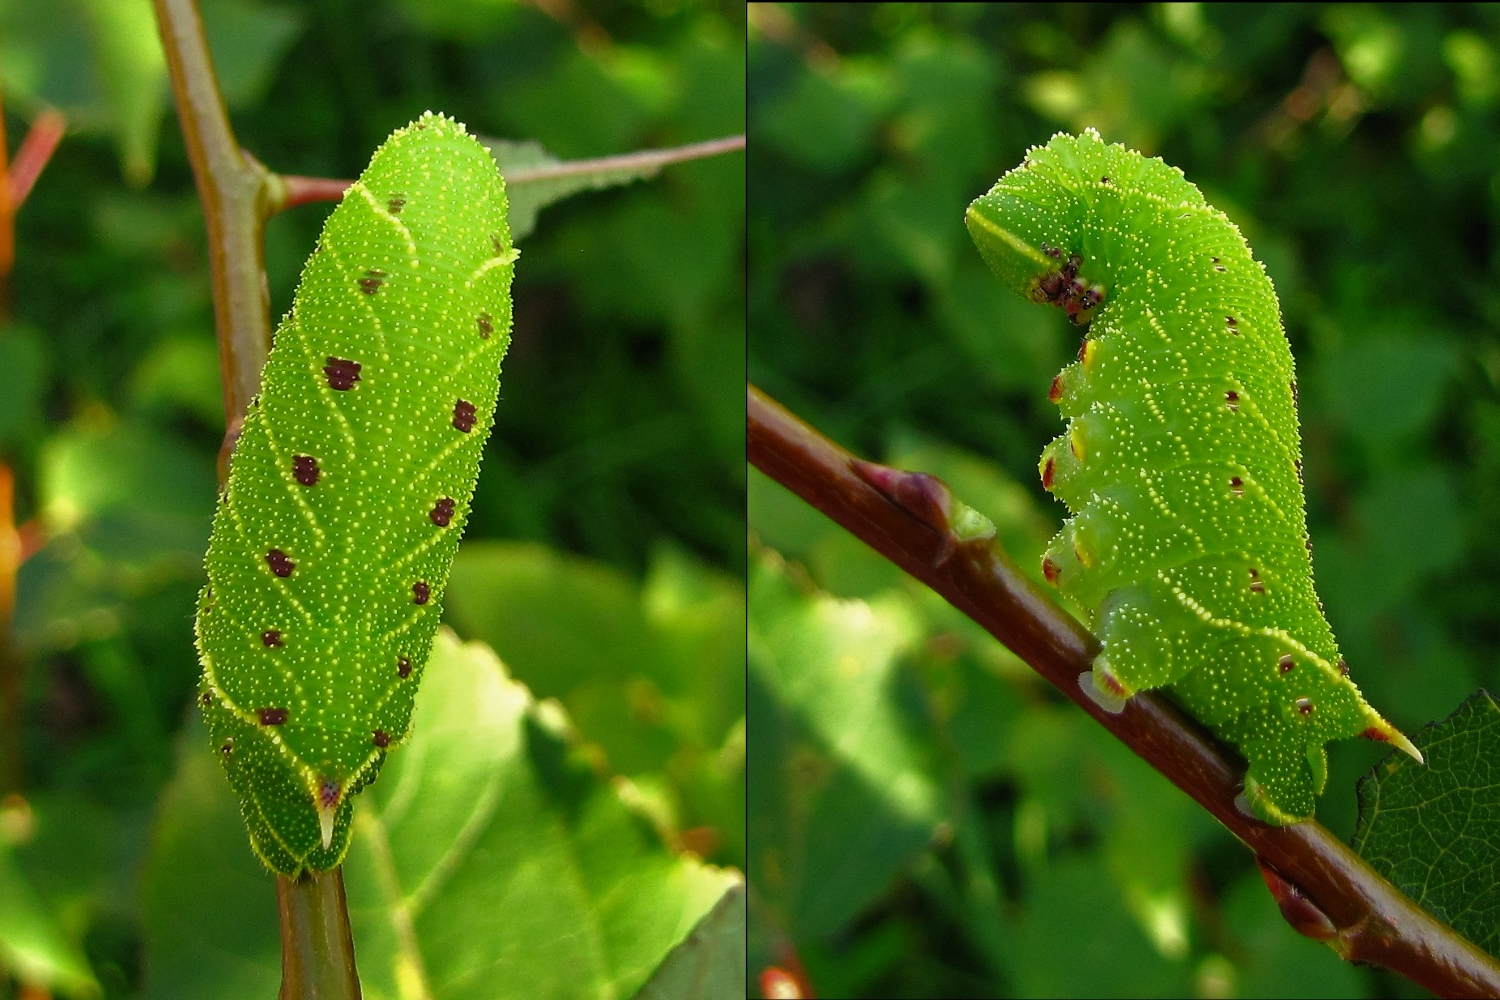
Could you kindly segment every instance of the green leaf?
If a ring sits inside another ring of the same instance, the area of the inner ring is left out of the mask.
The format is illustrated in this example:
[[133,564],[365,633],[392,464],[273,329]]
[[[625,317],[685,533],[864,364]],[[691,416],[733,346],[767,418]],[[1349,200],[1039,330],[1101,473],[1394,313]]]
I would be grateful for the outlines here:
[[304,14],[292,8],[259,0],[202,0],[201,12],[212,55],[215,74],[224,100],[232,108],[248,108],[258,103],[269,87],[280,62],[303,28]]
[[[572,45],[561,46],[550,67],[506,88],[494,101],[494,115],[511,134],[534,137],[567,159],[596,155],[605,150],[630,149],[640,144],[651,116],[640,100],[642,88],[626,75],[616,71],[613,59],[602,47],[587,53]],[[662,87],[648,85],[645,90],[659,92]],[[646,76],[658,75],[647,69]]]
[[1033,871],[1048,871],[1055,854],[1080,838],[1100,839],[1098,858],[1139,929],[1165,958],[1180,959],[1188,952],[1191,893],[1187,877],[1191,855],[1214,826],[1192,800],[1071,705],[1048,709],[1034,708],[1012,724],[1006,756],[1019,776],[1023,797],[1017,811],[1016,844],[1019,859]]
[[[630,996],[739,879],[735,873],[674,856],[662,847],[648,823],[627,804],[629,785],[604,783],[581,758],[569,722],[555,702],[537,703],[483,644],[463,645],[445,629],[440,632],[418,698],[414,736],[388,762],[378,781],[356,799],[354,842],[345,865],[346,885],[364,993],[369,1000],[425,995],[435,999]],[[275,993],[279,964],[273,882],[250,852],[231,792],[195,718],[185,740],[179,772],[164,798],[145,879],[148,997],[255,1000]]]
[[912,736],[901,698],[899,661],[919,637],[919,620],[907,600],[893,592],[867,602],[800,591],[773,552],[754,563],[750,588],[749,655],[750,692],[749,729],[756,735],[749,746],[750,874],[758,893],[781,912],[796,936],[831,933],[867,905],[928,842],[943,812],[940,791],[930,774],[926,748]]
[[537,214],[543,208],[580,192],[623,185],[654,176],[659,172],[661,164],[650,160],[591,166],[586,162],[569,164],[554,156],[535,140],[514,141],[480,136],[480,140],[491,152],[501,173],[505,178],[512,238],[517,241],[530,234],[535,228]]
[[42,423],[42,396],[46,386],[45,380],[47,355],[42,339],[34,330],[27,328],[10,328],[0,333],[0,446],[13,446]]
[[746,996],[746,903],[745,890],[742,884],[730,888],[687,938],[670,953],[652,977],[636,995],[636,1000],[737,1000]]
[[[671,550],[658,551],[644,589],[610,566],[556,553],[538,545],[482,541],[465,543],[455,561],[448,604],[448,618],[462,634],[486,641],[539,697],[561,698],[584,734],[601,742],[619,770],[650,766],[640,749],[615,744],[609,730],[617,724],[652,742],[641,728],[665,728],[679,737],[717,746],[743,712],[744,594],[736,583]],[[634,712],[635,724],[605,722],[621,712]],[[644,702],[665,696],[668,701],[653,708]]]
[[138,423],[70,426],[46,440],[38,459],[38,504],[51,532],[46,546],[22,566],[18,575],[15,639],[32,656],[114,634],[126,616],[131,600],[160,597],[163,584],[201,580],[203,549],[208,533],[215,487],[212,459],[167,435]]
[[[485,641],[493,647],[517,677],[540,697],[565,699],[584,686],[621,682],[642,675],[659,681],[670,669],[661,661],[664,654],[642,611],[638,587],[623,573],[606,565],[556,553],[542,545],[477,541],[461,545],[451,577],[446,617],[463,635]],[[569,706],[576,721],[581,703]]]
[[211,463],[169,438],[138,425],[123,424],[78,426],[50,437],[39,459],[39,503],[52,531],[68,531],[106,515],[124,514],[151,522],[162,534],[162,543],[196,553],[202,550],[215,490]]
[[1017,995],[1030,997],[1159,997],[1188,995],[1188,978],[1183,963],[1171,963],[1158,954],[1132,920],[1102,868],[1075,858],[1044,871],[1033,888],[1018,934],[1014,975]]
[[161,49],[150,0],[14,0],[0,7],[0,69],[8,100],[32,113],[50,105],[65,112],[70,128],[110,133],[116,141],[126,178],[135,186],[143,186],[153,174],[158,132],[168,96],[165,58]]
[[[455,562],[447,606],[448,620],[465,636],[485,640],[539,697],[561,699],[584,738],[601,747],[613,769],[664,793],[668,827],[712,828],[711,838],[724,850],[712,856],[739,863],[743,858],[743,755],[745,595],[739,584],[674,550],[658,549],[643,587],[609,566],[558,554],[541,546],[483,541],[464,544]],[[740,750],[734,748],[736,724],[741,727]]]
[[71,997],[96,997],[100,989],[80,948],[65,935],[16,864],[9,845],[0,838],[0,973],[9,972],[20,982],[56,991]]
[[171,416],[178,412],[190,414],[209,428],[222,431],[224,418],[218,350],[214,341],[205,337],[177,337],[162,341],[141,361],[132,378],[131,395],[134,405],[147,413]]
[[167,68],[156,27],[154,14],[149,0],[82,0],[90,26],[95,55],[126,178],[133,186],[144,187],[154,174],[158,134],[166,103]]
[[1411,332],[1387,332],[1346,344],[1344,349],[1321,360],[1314,376],[1321,384],[1326,407],[1357,438],[1373,446],[1400,444],[1425,431],[1437,416],[1456,362],[1454,346],[1445,339],[1433,337],[1433,322],[1424,317],[1410,322]]
[[1090,54],[1082,73],[1046,70],[1027,78],[1021,86],[1027,102],[1043,116],[1072,125],[1077,131],[1089,126],[1097,127],[1112,142],[1119,141],[1149,154],[1157,152],[1163,138],[1188,119],[1211,95],[1213,80],[1196,61],[1182,58],[1134,19],[1121,19],[1111,28],[1108,40]]
[[873,61],[846,58],[833,70],[810,69],[798,74],[794,82],[762,111],[756,124],[757,136],[795,162],[820,174],[835,174],[852,168],[871,149],[877,124],[891,102],[890,70]]
[[482,41],[502,30],[523,14],[523,7],[508,0],[401,0],[400,6],[405,14],[425,32],[437,37],[472,43]]
[[1500,885],[1495,860],[1500,854],[1500,777],[1491,765],[1500,758],[1500,704],[1484,690],[1476,692],[1443,722],[1424,727],[1412,737],[1426,759],[1425,766],[1396,753],[1368,773],[1358,784],[1359,822],[1352,845],[1376,870],[1415,901],[1494,956],[1500,956]]

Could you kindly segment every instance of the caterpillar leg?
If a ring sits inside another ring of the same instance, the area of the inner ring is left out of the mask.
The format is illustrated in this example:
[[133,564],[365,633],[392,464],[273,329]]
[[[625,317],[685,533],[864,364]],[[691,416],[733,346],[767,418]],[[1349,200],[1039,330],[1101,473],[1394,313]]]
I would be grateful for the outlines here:
[[1137,692],[1166,686],[1197,667],[1205,654],[1201,624],[1179,602],[1161,588],[1146,584],[1120,588],[1112,592],[1102,605],[1096,630],[1103,649],[1093,666],[1094,681],[1100,691],[1114,698],[1127,699]]
[[1288,825],[1302,821],[1313,815],[1316,799],[1326,781],[1327,767],[1322,744],[1299,744],[1291,740],[1253,740],[1239,745],[1250,761],[1244,784],[1244,799],[1252,812],[1263,821],[1276,825]]

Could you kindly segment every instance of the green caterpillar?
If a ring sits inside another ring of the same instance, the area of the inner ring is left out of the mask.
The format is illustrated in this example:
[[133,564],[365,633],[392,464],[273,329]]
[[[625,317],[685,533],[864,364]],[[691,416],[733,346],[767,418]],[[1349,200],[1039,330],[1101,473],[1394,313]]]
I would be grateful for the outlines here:
[[265,365],[262,392],[249,406],[214,521],[196,624],[203,673],[201,702],[213,741],[240,801],[253,848],[270,870],[290,875],[337,866],[347,850],[352,795],[375,778],[388,752],[408,735],[414,695],[440,619],[442,595],[466,517],[498,393],[499,367],[509,342],[513,261],[504,185],[488,152],[456,121],[429,112],[385,141],[326,222]]
[[1417,748],[1368,705],[1352,682],[1312,585],[1311,548],[1306,531],[1293,363],[1272,284],[1239,232],[1177,169],[1087,132],[1080,136],[1057,135],[968,207],[967,226],[982,256],[1007,285],[1036,301],[1057,304],[1077,323],[1091,323],[1078,359],[1053,380],[1049,395],[1069,420],[1068,429],[1044,450],[1039,466],[1043,484],[1074,512],[1043,558],[1043,574],[1089,612],[1103,649],[1079,682],[1096,701],[1115,712],[1136,692],[1160,687],[1249,760],[1243,798],[1255,816],[1280,825],[1310,817],[1327,778],[1326,742],[1358,735],[1390,742],[1421,761]]

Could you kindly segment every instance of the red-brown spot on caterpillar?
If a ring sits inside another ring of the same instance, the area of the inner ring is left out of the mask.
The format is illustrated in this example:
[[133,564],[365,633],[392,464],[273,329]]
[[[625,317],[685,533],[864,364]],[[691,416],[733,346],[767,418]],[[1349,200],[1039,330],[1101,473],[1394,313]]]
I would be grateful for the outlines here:
[[1227,390],[1225,394],[1226,405],[1231,412],[1237,412],[1239,408],[1239,395],[1237,391],[1233,390]]
[[468,433],[472,430],[476,420],[476,409],[473,403],[463,399],[458,399],[455,404],[453,412],[452,425],[461,432]]
[[258,718],[261,726],[282,726],[288,721],[288,709],[281,707],[267,707],[258,710]]
[[1340,657],[1337,664],[1338,668],[1342,676],[1349,676],[1350,670],[1344,658]]
[[1249,570],[1251,580],[1249,588],[1252,593],[1264,593],[1265,589],[1264,581],[1260,579],[1259,571],[1255,568],[1251,567]]
[[417,581],[413,586],[414,602],[419,605],[425,605],[428,601],[430,597],[430,585],[424,581]]
[[1311,558],[1313,551],[1313,544],[1309,536],[1305,534],[1304,538],[1304,542],[1307,553]]
[[388,747],[390,742],[390,738],[388,734],[382,730],[376,729],[373,733],[373,742],[376,747],[384,749]]
[[1100,184],[1110,184],[1111,182],[1110,178],[1106,175],[1101,177]]
[[283,647],[283,641],[281,631],[272,629],[264,631],[261,636],[263,645],[269,648],[274,647]]
[[370,268],[365,272],[365,276],[358,280],[358,285],[362,292],[368,295],[374,295],[382,285],[387,273],[378,268]]
[[331,808],[337,804],[341,795],[341,789],[338,783],[328,778],[324,778],[320,781],[319,794],[320,804],[325,808]]
[[1295,663],[1294,659],[1290,653],[1281,655],[1278,661],[1278,670],[1283,676],[1294,669]]
[[1237,476],[1232,476],[1230,482],[1230,491],[1232,496],[1237,497],[1243,496],[1244,492],[1242,477]]
[[1389,736],[1381,730],[1375,727],[1369,727],[1360,734],[1360,737],[1379,742],[1389,742]]
[[1048,395],[1048,400],[1054,403],[1059,402],[1063,394],[1062,376],[1059,374],[1053,379],[1049,388]]
[[437,502],[429,513],[430,521],[440,527],[448,527],[455,509],[455,502],[453,498],[445,497],[437,501]]
[[1062,255],[1062,249],[1053,247],[1045,243],[1041,243],[1040,248],[1043,254],[1054,259],[1061,259]]
[[1033,292],[1032,298],[1039,302],[1054,302],[1062,293],[1066,285],[1066,281],[1060,273],[1052,273],[1038,279],[1037,284]]
[[320,468],[315,457],[308,455],[296,455],[293,459],[292,466],[294,478],[302,485],[309,487],[314,486],[318,483],[321,472]]
[[232,738],[228,738],[220,747],[220,752],[226,759],[232,754],[234,746]]
[[403,679],[409,677],[412,668],[410,659],[404,656],[398,658],[398,676]]
[[1295,703],[1298,712],[1304,716],[1309,716],[1312,712],[1314,707],[1310,698],[1304,697],[1299,697]]
[[1056,584],[1060,576],[1060,568],[1048,557],[1044,556],[1042,563],[1042,569],[1045,579],[1052,584]]
[[1111,694],[1118,698],[1124,698],[1128,695],[1124,685],[1109,669],[1094,669],[1095,681]]
[[268,566],[277,577],[285,578],[290,576],[295,569],[295,565],[282,550],[273,548],[266,553],[265,560]]
[[1293,461],[1298,480],[1300,485],[1304,485],[1301,459],[1298,459]]
[[1226,315],[1226,322],[1231,334],[1237,335],[1239,334],[1237,318],[1231,315]]
[[204,707],[208,707],[212,704],[213,698],[211,691],[205,690],[201,696],[201,702]]
[[498,234],[492,234],[491,238],[494,251],[496,256],[504,256],[505,250],[501,239]]
[[1087,357],[1090,341],[1085,337],[1080,344],[1077,357],[1079,362],[1085,362]]
[[489,313],[485,312],[480,314],[477,318],[477,325],[479,333],[482,339],[488,339],[493,332],[493,320]]
[[1048,456],[1044,464],[1041,475],[1042,484],[1045,489],[1050,491],[1054,480],[1055,470],[1055,460]]
[[330,388],[339,391],[346,391],[352,389],[355,383],[361,380],[359,375],[362,365],[352,360],[329,356],[323,369]]
[[390,198],[387,204],[388,211],[393,215],[399,215],[406,203],[404,197],[398,197]]
[[1086,456],[1086,446],[1082,427],[1079,423],[1075,422],[1070,425],[1068,434],[1070,450],[1075,458],[1082,463]]

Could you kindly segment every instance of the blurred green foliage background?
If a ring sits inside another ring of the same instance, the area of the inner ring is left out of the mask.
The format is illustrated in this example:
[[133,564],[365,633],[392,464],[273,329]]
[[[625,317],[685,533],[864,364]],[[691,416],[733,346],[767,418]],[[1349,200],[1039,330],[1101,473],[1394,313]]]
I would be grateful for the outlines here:
[[[181,832],[211,829],[226,807],[200,731],[183,738],[198,673],[191,622],[215,495],[214,461],[224,427],[202,216],[172,106],[149,0],[0,0],[0,79],[11,151],[41,107],[61,107],[73,127],[18,216],[11,323],[0,331],[0,457],[17,473],[17,518],[43,527],[48,543],[21,568],[15,630],[25,676],[18,766],[24,798],[0,804],[0,997],[15,996],[16,978],[75,996],[177,996],[149,966],[191,970],[198,996],[268,996],[277,972],[274,906],[238,831],[208,845]],[[473,732],[531,732],[533,760],[505,758],[516,782],[548,785],[548,753],[566,756],[569,795],[532,816],[559,839],[531,841],[525,850],[581,851],[593,895],[565,918],[538,902],[526,908],[536,933],[579,934],[578,913],[594,915],[630,873],[598,868],[614,836],[634,868],[707,893],[693,858],[743,868],[744,473],[740,382],[744,368],[744,157],[738,153],[666,168],[656,179],[546,207],[523,249],[500,408],[446,610],[462,638],[488,641],[535,703],[518,717],[514,703]],[[502,0],[202,0],[203,13],[240,144],[275,171],[353,178],[385,135],[427,109],[446,111],[486,137],[537,141],[562,159],[618,154],[744,132],[744,8],[715,0],[519,4]],[[270,221],[266,252],[273,316],[282,315],[330,204],[294,208]],[[561,995],[638,985],[660,955],[632,950],[635,930],[601,973],[545,967]],[[475,904],[452,914],[426,958],[432,971],[467,941],[506,939]],[[229,892],[182,876],[208,868],[248,880]],[[592,833],[569,826],[598,801],[610,819]],[[420,810],[477,796],[459,784]],[[668,914],[679,937],[696,910]],[[252,968],[270,980],[256,989],[239,974]],[[199,922],[184,916],[207,901],[214,909]],[[182,943],[184,926],[206,942]]]
[[[1500,203],[1500,9],[1477,5],[753,4],[750,12],[750,379],[855,453],[938,474],[998,525],[1003,543],[1031,571],[1065,511],[1039,488],[1037,454],[1063,426],[1045,390],[1079,342],[1061,314],[1013,296],[989,275],[961,224],[964,207],[1053,132],[1089,127],[1177,166],[1238,224],[1275,282],[1299,374],[1309,521],[1319,590],[1356,680],[1374,705],[1407,732],[1446,715],[1500,666],[1500,305],[1494,230]],[[1420,996],[1402,979],[1348,966],[1283,925],[1246,852],[1226,832],[975,627],[771,481],[751,472],[749,831],[753,968],[799,960],[821,996]],[[1337,744],[1319,819],[1344,838],[1354,831],[1356,778],[1384,755],[1377,744]]]

